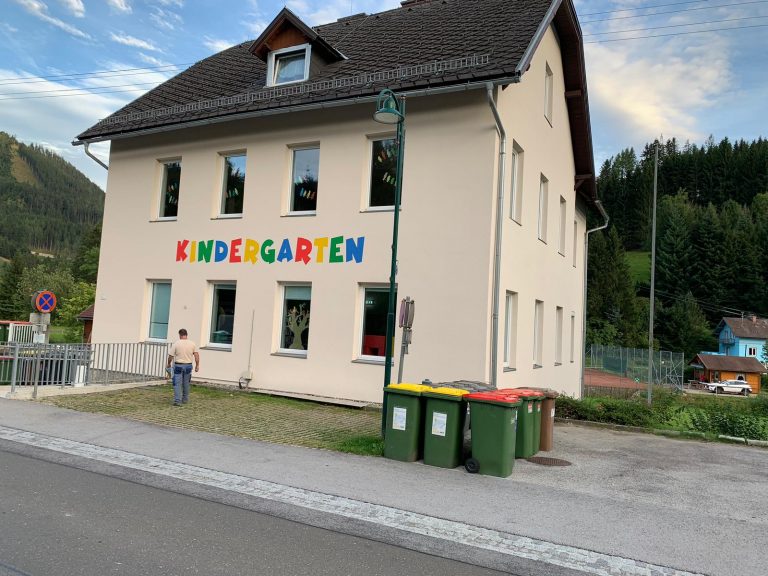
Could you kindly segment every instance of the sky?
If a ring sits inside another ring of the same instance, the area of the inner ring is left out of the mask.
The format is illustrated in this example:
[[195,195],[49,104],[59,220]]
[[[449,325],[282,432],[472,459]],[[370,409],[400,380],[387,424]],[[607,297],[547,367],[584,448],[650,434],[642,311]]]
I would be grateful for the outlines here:
[[[42,145],[62,155],[102,188],[106,187],[106,171],[71,143],[75,136],[166,79],[198,61],[232,45],[256,38],[285,5],[310,25],[324,24],[357,12],[373,13],[400,6],[397,0],[0,0],[0,129],[22,141]],[[702,145],[708,137],[751,140],[768,135],[765,111],[768,100],[768,0],[619,0],[575,0],[584,37],[589,100],[596,167],[625,148],[634,147],[637,152],[656,137],[676,139]],[[108,163],[108,143],[94,144],[90,150]]]

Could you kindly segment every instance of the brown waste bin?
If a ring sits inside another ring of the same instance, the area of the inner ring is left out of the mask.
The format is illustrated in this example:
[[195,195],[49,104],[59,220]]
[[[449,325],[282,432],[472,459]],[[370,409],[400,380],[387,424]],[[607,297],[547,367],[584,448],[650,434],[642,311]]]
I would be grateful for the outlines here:
[[527,387],[520,387],[542,392],[544,396],[542,404],[540,441],[539,451],[551,451],[553,447],[554,421],[555,413],[555,400],[560,394],[552,389],[545,388]]

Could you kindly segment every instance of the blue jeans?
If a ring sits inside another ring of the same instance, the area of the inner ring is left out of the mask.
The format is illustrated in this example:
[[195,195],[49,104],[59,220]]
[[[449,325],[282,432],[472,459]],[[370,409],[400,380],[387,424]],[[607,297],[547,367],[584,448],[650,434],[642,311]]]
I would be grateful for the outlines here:
[[188,401],[192,371],[192,364],[175,364],[173,372],[174,404],[185,403]]

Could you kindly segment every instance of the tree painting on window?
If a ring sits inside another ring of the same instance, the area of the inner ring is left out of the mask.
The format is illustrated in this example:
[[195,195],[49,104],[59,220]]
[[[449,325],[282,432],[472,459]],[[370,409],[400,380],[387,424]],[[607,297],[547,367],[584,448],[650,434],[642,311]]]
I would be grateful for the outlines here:
[[307,345],[303,332],[308,331],[310,316],[310,312],[308,304],[302,303],[297,306],[295,304],[288,312],[286,316],[286,330],[284,336],[284,347],[288,349],[299,350],[307,350]]
[[395,200],[395,190],[397,170],[397,157],[398,149],[395,139],[385,139],[372,141],[372,158],[370,192],[370,206],[394,206]]

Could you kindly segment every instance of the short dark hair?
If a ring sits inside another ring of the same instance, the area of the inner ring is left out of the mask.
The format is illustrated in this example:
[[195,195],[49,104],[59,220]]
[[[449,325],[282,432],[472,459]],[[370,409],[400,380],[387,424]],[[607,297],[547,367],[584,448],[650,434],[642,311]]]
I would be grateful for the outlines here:
[[186,329],[183,328],[179,330],[179,336],[187,336],[188,334]]

